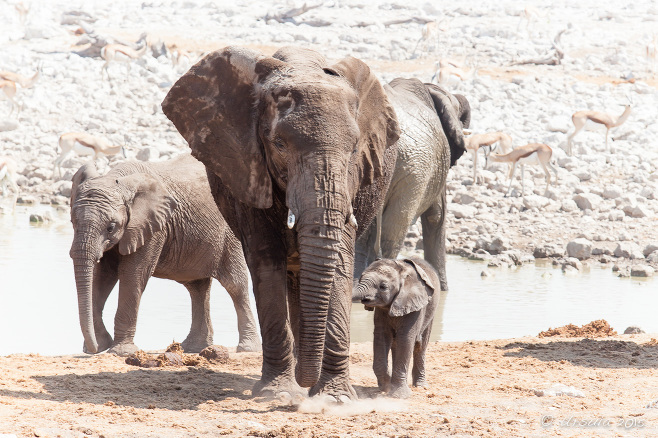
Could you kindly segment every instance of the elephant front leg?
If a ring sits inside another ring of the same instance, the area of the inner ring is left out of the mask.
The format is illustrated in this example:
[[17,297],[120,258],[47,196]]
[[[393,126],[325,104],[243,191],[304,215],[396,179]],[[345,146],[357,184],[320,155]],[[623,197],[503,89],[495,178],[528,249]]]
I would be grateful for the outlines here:
[[[119,268],[120,281],[118,306],[114,322],[115,331],[114,343],[109,352],[122,356],[127,356],[136,352],[139,348],[133,343],[136,329],[139,306],[142,294],[155,267],[155,261],[149,264],[148,252],[138,251],[123,259]],[[159,253],[149,255],[157,260]],[[144,262],[148,267],[143,267]]]
[[309,392],[311,396],[322,393],[332,396],[339,401],[358,398],[356,392],[350,382],[349,367],[350,317],[352,294],[354,263],[354,245],[356,229],[348,224],[343,231],[340,250],[341,256],[335,272],[335,279],[331,291],[325,336],[325,345],[321,373],[318,381]]
[[190,352],[197,353],[213,343],[213,330],[210,315],[210,300],[211,278],[201,279],[184,283],[190,294],[192,306],[192,319],[190,332],[181,345],[185,352]]
[[392,331],[387,322],[387,317],[382,309],[376,308],[375,312],[373,348],[373,370],[377,378],[379,390],[385,393],[390,392],[391,382],[391,374],[388,359],[392,344]]
[[262,339],[263,362],[261,380],[254,385],[252,395],[279,396],[287,392],[290,396],[305,395],[306,391],[297,384],[294,373],[293,338],[288,315],[286,291],[287,275],[285,244],[278,239],[279,232],[270,228],[267,221],[261,221],[254,227],[253,234],[244,236],[242,242],[246,260],[251,275]]
[[418,317],[419,312],[413,312],[404,316],[405,319],[403,324],[396,332],[392,352],[392,359],[393,369],[391,379],[391,389],[388,395],[398,398],[407,398],[412,394],[407,382],[408,371],[416,341],[417,330],[415,327]]
[[[98,352],[102,352],[110,348],[113,343],[113,339],[104,324],[102,316],[105,305],[109,295],[118,281],[118,275],[117,268],[118,262],[112,254],[106,253],[97,266],[94,273],[93,287],[92,294],[93,310],[94,330],[98,346]],[[89,354],[84,344],[83,346],[83,352]]]

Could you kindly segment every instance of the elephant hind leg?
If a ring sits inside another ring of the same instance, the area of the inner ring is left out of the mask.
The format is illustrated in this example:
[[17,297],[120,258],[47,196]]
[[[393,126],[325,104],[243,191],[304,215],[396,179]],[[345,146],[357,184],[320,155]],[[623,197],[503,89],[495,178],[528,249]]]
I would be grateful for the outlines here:
[[192,306],[192,321],[190,331],[187,337],[182,343],[183,350],[187,352],[197,353],[213,343],[213,332],[212,323],[210,317],[210,300],[211,278],[205,278],[183,283],[188,290],[190,294]]
[[440,285],[441,291],[447,291],[448,289],[445,262],[446,264],[446,239],[445,230],[446,226],[445,221],[446,205],[445,192],[441,197],[440,201],[428,209],[421,216],[421,220],[423,237],[424,259],[436,269],[439,275]]
[[427,388],[428,386],[426,378],[425,363],[425,357],[426,351],[429,341],[431,329],[431,322],[425,330],[420,341],[415,343],[413,354],[412,381],[413,386]]
[[[256,322],[250,304],[248,282],[248,269],[245,262],[237,263],[235,257],[231,257],[227,255],[222,260],[219,272],[218,279],[222,285],[227,291],[233,302],[237,317],[239,340],[237,348],[237,352],[252,352],[261,351],[261,345]],[[234,251],[229,250],[227,253],[238,254],[240,259],[242,259],[241,249],[235,240],[235,248],[227,242],[228,247],[234,249]]]

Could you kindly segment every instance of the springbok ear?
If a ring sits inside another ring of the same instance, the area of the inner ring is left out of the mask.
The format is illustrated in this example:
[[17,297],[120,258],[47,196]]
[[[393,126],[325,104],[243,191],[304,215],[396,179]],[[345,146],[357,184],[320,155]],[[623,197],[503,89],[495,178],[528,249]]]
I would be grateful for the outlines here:
[[353,57],[348,57],[330,67],[324,69],[325,73],[344,77],[356,91],[358,98],[358,111],[357,122],[361,135],[358,148],[362,155],[360,169],[363,182],[367,185],[383,175],[385,151],[397,141],[400,135],[400,130],[395,111],[388,98],[381,84],[365,63]]
[[[466,151],[465,146],[463,132],[463,126],[457,111],[461,103],[446,90],[442,87],[432,84],[425,84],[434,104],[435,109],[441,121],[441,123],[449,144],[451,156],[450,161],[451,168],[463,154]],[[470,110],[469,112],[469,124],[470,122]]]
[[257,135],[258,118],[256,113],[257,85],[274,71],[285,66],[284,62],[247,49],[228,47],[208,55],[195,65],[175,83],[162,103],[163,111],[190,145],[193,155],[217,175],[235,198],[251,206],[268,209],[272,204],[272,182],[267,168],[263,150]]
[[81,166],[78,170],[74,175],[72,179],[72,184],[70,200],[72,205],[77,197],[78,187],[86,181],[86,180],[100,176],[94,163],[92,159],[91,161]]
[[154,234],[163,229],[177,207],[177,202],[160,182],[150,175],[141,173],[118,178],[117,183],[126,187],[131,194],[126,201],[129,219],[122,237],[119,243],[119,252],[123,255],[132,254],[152,238]]
[[430,277],[424,269],[412,259],[397,260],[396,262],[400,268],[400,288],[398,294],[394,299],[390,307],[389,314],[391,316],[399,317],[419,310],[428,304],[430,298],[434,293],[435,287]]

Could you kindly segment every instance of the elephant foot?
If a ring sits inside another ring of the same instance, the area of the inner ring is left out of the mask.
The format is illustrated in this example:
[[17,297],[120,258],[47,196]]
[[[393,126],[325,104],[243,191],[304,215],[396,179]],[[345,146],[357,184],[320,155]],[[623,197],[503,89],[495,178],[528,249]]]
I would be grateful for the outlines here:
[[188,337],[181,344],[182,349],[183,347],[184,352],[191,353],[199,353],[205,348],[209,346],[213,345],[213,339],[205,337],[195,339]]
[[86,354],[95,354],[100,353],[110,348],[113,343],[113,339],[111,335],[107,332],[96,336],[96,340],[98,345],[98,349],[97,353],[91,353],[86,347],[85,343],[83,341],[83,352]]
[[321,377],[317,384],[312,387],[309,392],[309,396],[314,396],[321,394],[332,397],[338,402],[343,403],[349,400],[354,400],[358,399],[356,392],[349,381],[349,375],[345,373],[338,375],[334,375],[328,378]]
[[108,352],[109,353],[115,354],[119,356],[125,357],[129,356],[139,350],[139,349],[134,343],[130,342],[120,343],[113,346]]
[[257,340],[241,340],[236,348],[236,352],[258,352],[262,351],[261,343]]
[[412,393],[411,394],[411,389],[405,384],[397,387],[393,387],[390,392],[389,390],[388,396],[395,398],[405,399],[410,397]]
[[423,378],[415,381],[414,381],[413,385],[416,387],[420,387],[425,389],[429,388],[429,386],[425,378]]
[[278,398],[285,402],[293,402],[299,405],[299,402],[307,397],[307,390],[299,386],[292,375],[282,374],[273,378],[268,378],[264,375],[254,386],[252,390],[252,395],[270,398]]

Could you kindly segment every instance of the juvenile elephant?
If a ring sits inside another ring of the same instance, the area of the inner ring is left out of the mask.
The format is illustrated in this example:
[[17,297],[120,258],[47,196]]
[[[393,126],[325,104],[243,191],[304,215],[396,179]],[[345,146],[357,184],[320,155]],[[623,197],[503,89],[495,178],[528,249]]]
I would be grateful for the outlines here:
[[[373,368],[380,390],[394,397],[407,398],[411,393],[407,381],[409,363],[413,354],[412,380],[414,386],[427,387],[425,368],[425,355],[431,332],[432,324],[440,293],[436,288],[440,279],[432,266],[423,259],[417,257],[402,260],[382,259],[376,261],[363,272],[353,295],[353,301],[363,303],[366,307],[375,307],[373,353]],[[392,354],[392,374],[389,369],[388,352]]]
[[[380,83],[364,62],[350,57],[331,65],[317,52],[300,48],[283,48],[270,57],[248,49],[228,47],[205,57],[176,82],[162,104],[163,110],[190,145],[193,155],[205,164],[215,201],[242,244],[251,275],[263,340],[262,378],[254,387],[254,394],[268,393],[301,392],[299,386],[311,387],[310,394],[323,393],[338,398],[357,398],[349,380],[349,321],[355,238],[367,227],[382,204],[396,159],[395,145],[399,132],[396,116]],[[293,354],[293,343],[298,353],[297,359]]]
[[463,131],[470,123],[470,106],[465,96],[453,95],[440,86],[423,83],[416,79],[397,78],[384,87],[395,109],[401,129],[401,136],[397,143],[398,151],[397,161],[381,214],[357,243],[357,259],[355,265],[355,279],[378,256],[385,258],[396,258],[403,245],[409,226],[420,217],[422,226],[424,250],[424,257],[439,273],[441,290],[448,291],[445,269],[445,238],[446,182],[449,169],[465,151]]
[[[260,349],[258,334],[249,302],[248,273],[240,244],[226,224],[212,198],[204,166],[190,155],[186,154],[168,161],[159,163],[126,162],[118,165],[104,176],[99,176],[93,162],[82,166],[73,177],[71,200],[71,219],[75,231],[70,254],[73,260],[78,297],[80,323],[84,337],[84,351],[95,354],[107,349],[123,356],[138,350],[133,341],[140,299],[150,276],[174,280],[184,285],[190,293],[192,304],[192,322],[190,332],[182,344],[185,351],[197,352],[213,343],[213,332],[209,311],[211,280],[217,278],[230,294],[237,312],[239,336],[238,351],[255,351]],[[102,314],[107,298],[119,280],[119,300],[115,317],[114,340],[103,325]]]

